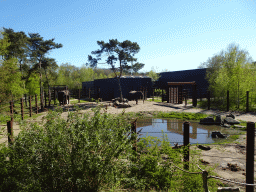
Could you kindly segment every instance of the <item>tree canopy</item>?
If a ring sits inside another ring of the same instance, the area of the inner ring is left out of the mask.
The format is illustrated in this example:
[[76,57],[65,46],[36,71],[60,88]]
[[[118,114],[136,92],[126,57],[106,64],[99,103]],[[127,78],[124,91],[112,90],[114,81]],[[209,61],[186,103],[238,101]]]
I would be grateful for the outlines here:
[[[110,65],[110,66],[118,80],[119,84],[120,94],[121,100],[122,98],[122,92],[120,82],[120,78],[122,75],[124,70],[128,70],[132,68],[131,65],[132,62],[138,60],[133,56],[136,54],[140,51],[140,47],[139,46],[136,42],[132,42],[128,40],[121,42],[120,42],[116,39],[110,39],[108,43],[106,43],[103,41],[97,41],[97,43],[100,47],[100,49],[90,52],[94,55],[96,55],[96,59],[90,55],[88,55],[88,61],[87,65],[91,67],[97,67],[98,64],[106,64]],[[108,56],[107,57],[104,63],[98,63],[104,56]],[[137,68],[139,68],[143,65],[144,66],[145,65],[141,63],[137,63]],[[136,68],[133,69],[137,70]]]
[[205,62],[200,65],[199,68],[203,68],[203,67],[207,68],[206,77],[209,83],[209,89],[215,97],[220,97],[224,95],[228,89],[230,92],[230,98],[231,102],[230,105],[238,105],[235,107],[239,108],[239,103],[244,102],[245,100],[246,92],[255,88],[255,67],[253,64],[252,58],[246,50],[240,48],[239,45],[233,44],[229,44],[226,50],[222,50],[219,54],[216,54]]

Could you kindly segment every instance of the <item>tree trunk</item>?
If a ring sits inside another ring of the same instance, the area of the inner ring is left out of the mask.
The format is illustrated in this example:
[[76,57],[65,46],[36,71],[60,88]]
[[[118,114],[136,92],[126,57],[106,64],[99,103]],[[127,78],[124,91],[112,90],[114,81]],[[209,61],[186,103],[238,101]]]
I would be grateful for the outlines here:
[[117,77],[118,81],[119,89],[120,93],[120,97],[121,101],[123,101],[122,90],[121,88],[120,77]]

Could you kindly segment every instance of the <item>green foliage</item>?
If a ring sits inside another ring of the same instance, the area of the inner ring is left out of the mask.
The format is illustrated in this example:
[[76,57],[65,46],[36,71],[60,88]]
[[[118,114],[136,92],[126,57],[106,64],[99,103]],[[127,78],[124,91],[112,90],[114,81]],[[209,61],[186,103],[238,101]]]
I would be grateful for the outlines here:
[[[15,139],[15,143],[9,148],[2,146],[0,153],[1,164],[0,177],[3,178],[0,182],[0,187],[1,191],[25,191],[29,190],[44,191],[56,191],[60,190],[69,191],[98,191],[103,184],[109,186],[115,181],[119,170],[115,159],[125,150],[128,154],[131,148],[130,140],[126,135],[130,128],[123,119],[109,118],[108,114],[101,115],[99,109],[94,109],[94,116],[89,120],[89,116],[85,115],[83,118],[79,118],[77,113],[69,113],[68,120],[60,119],[58,112],[50,112],[46,118],[46,123],[42,126],[34,124],[29,127],[25,126],[20,133]],[[11,161],[6,160],[6,156],[11,157]]]
[[[256,93],[252,90],[255,90],[255,67],[252,63],[252,60],[248,52],[239,48],[239,46],[234,44],[230,44],[225,52],[223,51],[215,55],[206,62],[201,65],[201,67],[207,67],[207,71],[206,78],[209,83],[209,89],[212,95],[217,98],[219,97],[223,97],[223,92],[226,97],[227,90],[229,90],[230,108],[238,109],[245,108],[246,100],[246,91],[251,91],[252,97],[255,97]],[[226,106],[226,99],[223,99],[222,106]],[[220,105],[218,102],[216,105]]]
[[[155,95],[159,96],[162,95],[162,89],[155,89],[154,91]],[[163,92],[164,96],[166,94],[166,90],[164,88]]]
[[21,74],[17,66],[17,59],[13,58],[9,58],[11,59],[4,60],[2,64],[0,64],[0,80],[1,78],[0,87],[1,92],[0,96],[0,100],[6,102],[10,101],[12,98],[15,99],[19,99],[25,91],[24,87],[24,83],[21,79]]
[[36,95],[34,94],[40,95],[40,87],[39,89],[40,84],[39,81],[40,83],[40,78],[38,74],[34,73],[32,73],[28,79],[26,83],[26,88],[29,95]]
[[208,115],[200,113],[189,113],[181,112],[183,113],[177,112],[171,112],[167,113],[163,112],[159,112],[157,115],[158,118],[173,118],[177,119],[192,120],[199,120],[203,118],[206,118]]
[[160,75],[157,73],[156,72],[153,67],[152,70],[147,73],[147,77],[148,76],[152,78],[152,81],[157,81],[159,79]]
[[[68,113],[68,120],[60,119],[61,108],[50,111],[46,117],[43,125],[35,124],[28,125],[22,121],[20,122],[22,131],[15,139],[14,143],[9,148],[3,144],[0,147],[0,191],[99,191],[123,189],[134,190],[147,190],[196,191],[203,191],[201,174],[189,175],[177,168],[177,166],[183,169],[182,157],[187,148],[173,149],[166,134],[162,134],[162,139],[155,137],[148,136],[141,138],[137,145],[137,153],[132,148],[136,134],[129,134],[131,126],[127,121],[127,115],[120,115],[116,116],[109,114],[100,112],[100,107],[93,109],[94,115],[86,114],[81,118],[77,112]],[[200,172],[196,165],[201,163],[196,159],[191,158],[189,172]],[[217,185],[215,180],[208,181],[209,190],[216,191]],[[204,169],[208,171],[210,175],[213,175],[212,170],[200,165]],[[191,154],[197,153],[190,149]]]

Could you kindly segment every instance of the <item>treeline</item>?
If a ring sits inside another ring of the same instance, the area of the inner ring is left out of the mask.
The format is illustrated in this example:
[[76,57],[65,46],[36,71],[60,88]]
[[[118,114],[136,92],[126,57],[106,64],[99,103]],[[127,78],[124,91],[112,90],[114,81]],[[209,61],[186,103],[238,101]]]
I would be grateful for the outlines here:
[[[230,107],[237,109],[245,108],[246,100],[246,91],[250,91],[250,98],[251,106],[256,103],[256,62],[253,62],[252,58],[246,50],[240,48],[239,45],[233,44],[229,44],[227,49],[220,52],[216,54],[205,62],[200,65],[199,68],[207,67],[207,72],[206,77],[209,83],[209,90],[211,91],[211,95],[216,98],[220,98],[223,106],[226,106],[226,99],[227,91],[229,90]],[[218,99],[214,100],[218,102]]]
[[[23,32],[16,32],[12,29],[3,28],[0,32],[0,87],[0,102],[6,102],[18,99],[24,95],[22,94],[30,94],[28,95],[40,94],[40,87],[47,89],[51,86],[56,85],[67,85],[71,89],[77,89],[82,88],[82,82],[88,81],[92,81],[96,79],[111,78],[115,76],[111,69],[105,69],[91,68],[84,65],[81,67],[77,67],[69,63],[58,65],[54,58],[51,58],[47,56],[50,51],[54,49],[58,49],[62,47],[62,44],[54,42],[54,38],[52,39],[46,40],[37,33],[30,33],[26,34]],[[130,75],[133,70],[133,75],[147,75],[137,73],[143,66],[134,65],[132,70],[124,70],[123,75]]]

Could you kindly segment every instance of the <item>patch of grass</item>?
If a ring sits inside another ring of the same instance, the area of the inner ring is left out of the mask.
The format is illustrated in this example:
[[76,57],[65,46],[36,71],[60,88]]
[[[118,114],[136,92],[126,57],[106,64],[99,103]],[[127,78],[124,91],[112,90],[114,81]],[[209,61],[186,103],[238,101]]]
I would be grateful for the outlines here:
[[[75,104],[79,103],[78,99],[74,99],[76,100],[70,100],[70,104]],[[86,100],[80,100],[80,103],[87,103],[91,101],[87,100],[89,101]]]
[[190,113],[180,112],[182,113],[178,112],[160,112],[157,114],[157,118],[168,118],[175,119],[192,120],[198,120],[198,121],[203,118],[205,118],[209,116],[210,116],[210,115],[199,113]]

